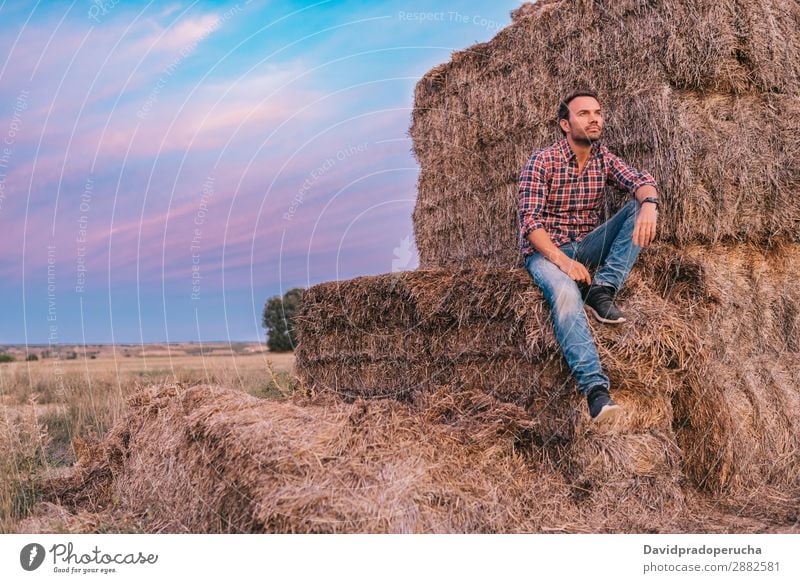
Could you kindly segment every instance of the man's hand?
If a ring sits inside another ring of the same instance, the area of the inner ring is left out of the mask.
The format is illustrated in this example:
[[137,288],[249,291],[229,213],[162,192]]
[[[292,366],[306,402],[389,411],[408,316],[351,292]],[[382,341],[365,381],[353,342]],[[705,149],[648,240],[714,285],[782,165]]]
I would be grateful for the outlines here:
[[583,264],[564,255],[564,256],[556,265],[573,280],[577,282],[583,282],[591,286],[591,276],[589,272]]
[[650,244],[654,239],[656,234],[657,208],[655,204],[650,203],[646,203],[641,205],[636,221],[633,233],[632,238],[634,244],[643,248]]

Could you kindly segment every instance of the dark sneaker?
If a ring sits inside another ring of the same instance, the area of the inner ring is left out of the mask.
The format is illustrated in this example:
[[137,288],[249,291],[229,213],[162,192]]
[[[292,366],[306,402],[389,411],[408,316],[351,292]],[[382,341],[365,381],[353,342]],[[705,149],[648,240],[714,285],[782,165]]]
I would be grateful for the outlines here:
[[611,324],[617,324],[625,322],[626,320],[622,313],[614,304],[614,290],[611,286],[597,285],[593,285],[588,291],[585,296],[585,305],[598,321]]
[[623,412],[622,408],[612,400],[606,388],[602,386],[592,387],[587,394],[587,398],[589,411],[593,421],[597,423],[613,421],[620,417]]

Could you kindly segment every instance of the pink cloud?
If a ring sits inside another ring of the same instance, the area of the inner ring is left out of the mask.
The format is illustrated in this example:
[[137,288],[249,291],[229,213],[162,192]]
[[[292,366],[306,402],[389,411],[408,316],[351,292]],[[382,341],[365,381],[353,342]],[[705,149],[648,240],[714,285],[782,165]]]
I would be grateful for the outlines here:
[[[137,43],[131,46],[131,51],[177,51],[185,57],[197,48],[197,44],[204,40],[219,29],[225,23],[218,14],[210,13],[198,17],[190,18],[185,18],[165,27],[158,20],[150,19],[146,22],[154,31],[143,38]],[[162,16],[170,16],[172,12],[165,15],[162,11]]]
[[[48,259],[41,249],[50,239],[54,211],[58,212],[55,235],[60,257],[68,264],[74,262],[77,206],[82,182],[91,174],[91,162],[99,155],[94,173],[104,190],[95,192],[87,243],[87,262],[93,273],[105,273],[111,256],[115,281],[134,279],[139,263],[142,277],[158,280],[164,267],[166,278],[184,278],[191,258],[192,221],[198,210],[197,183],[217,152],[221,162],[215,173],[219,187],[212,202],[217,216],[204,224],[202,251],[208,272],[248,270],[252,260],[259,267],[279,260],[278,245],[287,225],[282,216],[311,172],[338,151],[364,141],[393,136],[407,125],[409,110],[355,114],[350,120],[335,112],[347,111],[358,91],[326,95],[314,87],[303,62],[262,65],[241,77],[219,78],[224,66],[204,80],[187,85],[179,73],[169,75],[145,116],[137,116],[167,66],[187,43],[200,45],[220,16],[208,14],[180,21],[172,29],[151,19],[120,25],[113,19],[92,30],[91,41],[76,55],[83,31],[64,29],[68,42],[58,44],[60,55],[47,52],[35,81],[37,100],[25,119],[27,133],[21,137],[15,167],[5,181],[15,198],[7,198],[3,211],[22,219],[30,187],[31,211],[26,223],[19,219],[4,232],[11,245],[19,249],[25,232],[28,242],[26,271],[39,273]],[[396,184],[381,183],[381,179],[347,188],[337,201],[322,211],[334,191],[382,166],[387,150],[374,144],[365,153],[342,160],[305,195],[301,213],[292,220],[283,252],[286,256],[305,257],[316,217],[324,212],[328,228],[315,233],[311,253],[321,255],[338,246],[348,222],[369,203],[396,195]],[[89,46],[118,40],[119,34],[130,37],[113,53],[99,57]],[[359,228],[353,231],[377,241],[387,228]],[[69,59],[76,61],[60,92],[56,92]],[[155,53],[144,61],[132,47]],[[409,217],[385,216],[406,225]],[[157,36],[167,30],[168,42],[156,41]],[[408,145],[400,142],[392,152],[406,150]],[[10,266],[5,274],[18,273],[18,266]],[[111,108],[121,90],[125,97]],[[31,156],[41,142],[35,163]],[[61,191],[57,210],[54,193]],[[252,257],[252,248],[264,250]],[[109,225],[114,206],[114,225]]]

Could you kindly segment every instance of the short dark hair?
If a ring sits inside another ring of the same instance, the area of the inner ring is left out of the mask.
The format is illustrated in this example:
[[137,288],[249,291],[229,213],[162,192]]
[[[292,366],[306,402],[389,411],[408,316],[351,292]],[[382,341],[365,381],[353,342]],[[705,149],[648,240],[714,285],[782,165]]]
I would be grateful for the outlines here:
[[592,97],[599,102],[600,101],[597,94],[593,91],[589,90],[580,90],[572,93],[563,99],[560,103],[557,116],[557,123],[562,134],[567,134],[560,125],[560,121],[563,119],[569,121],[569,105],[574,98],[585,96]]

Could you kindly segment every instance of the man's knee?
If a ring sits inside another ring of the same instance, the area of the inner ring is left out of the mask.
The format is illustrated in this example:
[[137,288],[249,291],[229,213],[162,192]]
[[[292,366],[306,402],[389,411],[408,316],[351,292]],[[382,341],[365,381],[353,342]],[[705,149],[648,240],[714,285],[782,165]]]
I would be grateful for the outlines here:
[[634,198],[627,203],[620,209],[619,213],[623,215],[624,219],[620,231],[625,233],[627,236],[631,236],[632,234],[641,204]]
[[577,283],[559,269],[541,257],[533,257],[527,264],[528,270],[537,286],[541,289],[546,300],[550,306],[552,316],[554,320],[558,320],[559,324],[563,324],[583,311],[583,300]]
[[558,286],[553,289],[553,297],[552,308],[553,314],[561,323],[583,310],[583,300],[579,289],[574,281],[571,280]]

